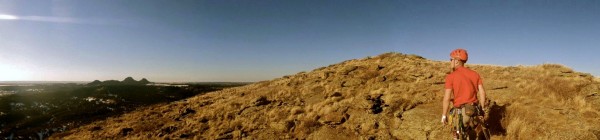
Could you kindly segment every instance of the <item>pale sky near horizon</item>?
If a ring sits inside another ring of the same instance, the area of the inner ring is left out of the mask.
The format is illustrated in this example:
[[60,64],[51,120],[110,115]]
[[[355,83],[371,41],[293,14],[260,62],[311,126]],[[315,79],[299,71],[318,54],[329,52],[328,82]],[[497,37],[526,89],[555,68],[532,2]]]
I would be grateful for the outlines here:
[[302,0],[123,0],[51,0],[47,1],[25,0],[0,0],[0,81],[64,81],[121,80],[128,76],[164,82],[223,81],[256,81],[267,80],[341,62],[350,59],[362,58],[388,52],[397,52],[419,55],[432,60],[447,60],[449,52],[456,48],[466,48],[470,54],[469,63],[503,65],[534,65],[546,63],[557,63],[566,65],[578,71],[600,76],[600,1],[518,0],[486,1],[410,1]]

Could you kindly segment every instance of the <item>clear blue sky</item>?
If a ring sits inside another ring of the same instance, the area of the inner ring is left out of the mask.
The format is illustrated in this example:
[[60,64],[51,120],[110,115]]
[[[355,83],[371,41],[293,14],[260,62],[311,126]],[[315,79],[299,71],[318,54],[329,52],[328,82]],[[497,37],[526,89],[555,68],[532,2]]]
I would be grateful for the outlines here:
[[120,79],[131,76],[137,79],[144,77],[152,81],[254,81],[267,80],[340,62],[345,60],[372,56],[391,51],[420,55],[432,60],[447,60],[449,52],[456,48],[466,48],[470,54],[470,63],[504,65],[535,65],[545,63],[560,63],[579,71],[600,75],[600,1],[585,1],[540,0],[528,1],[515,0],[487,1],[363,1],[340,0],[336,1],[308,0],[212,0],[208,1],[162,0],[74,0],[70,1],[4,0],[0,2],[0,81],[28,80],[39,81],[82,81]]

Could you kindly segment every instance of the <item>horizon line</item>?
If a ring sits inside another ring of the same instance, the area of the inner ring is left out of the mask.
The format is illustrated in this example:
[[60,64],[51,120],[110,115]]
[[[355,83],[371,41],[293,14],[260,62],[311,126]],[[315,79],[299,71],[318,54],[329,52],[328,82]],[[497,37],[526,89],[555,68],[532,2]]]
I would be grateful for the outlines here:
[[[151,81],[149,82],[156,83],[251,83],[260,82],[258,81],[173,81],[169,82],[163,81]],[[0,83],[8,83],[12,82],[17,83],[33,83],[37,82],[44,83],[79,83],[88,82],[92,82],[95,80],[87,81],[46,81],[30,80],[32,81],[26,80],[20,80],[16,81],[0,81]]]

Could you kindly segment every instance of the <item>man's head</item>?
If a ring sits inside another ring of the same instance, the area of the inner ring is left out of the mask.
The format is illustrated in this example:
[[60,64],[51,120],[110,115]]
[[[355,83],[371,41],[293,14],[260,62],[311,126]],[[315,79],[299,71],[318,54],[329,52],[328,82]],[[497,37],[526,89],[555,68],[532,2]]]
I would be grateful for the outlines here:
[[468,55],[466,50],[462,49],[454,49],[450,54],[450,56],[451,68],[454,69],[458,66],[464,66],[464,63],[466,63],[468,59]]

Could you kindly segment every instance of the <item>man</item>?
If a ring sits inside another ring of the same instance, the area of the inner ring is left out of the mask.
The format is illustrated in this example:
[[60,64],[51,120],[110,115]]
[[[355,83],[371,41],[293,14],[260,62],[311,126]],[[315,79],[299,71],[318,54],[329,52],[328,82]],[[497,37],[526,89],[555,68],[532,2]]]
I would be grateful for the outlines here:
[[461,109],[466,105],[470,105],[475,106],[479,105],[481,109],[485,109],[486,102],[486,95],[483,86],[483,81],[478,73],[463,66],[468,61],[468,55],[466,50],[462,49],[456,49],[450,53],[450,65],[453,71],[445,78],[445,92],[443,100],[442,121],[443,124],[447,124],[447,116],[449,108],[451,93],[454,97],[453,104],[454,108]]

